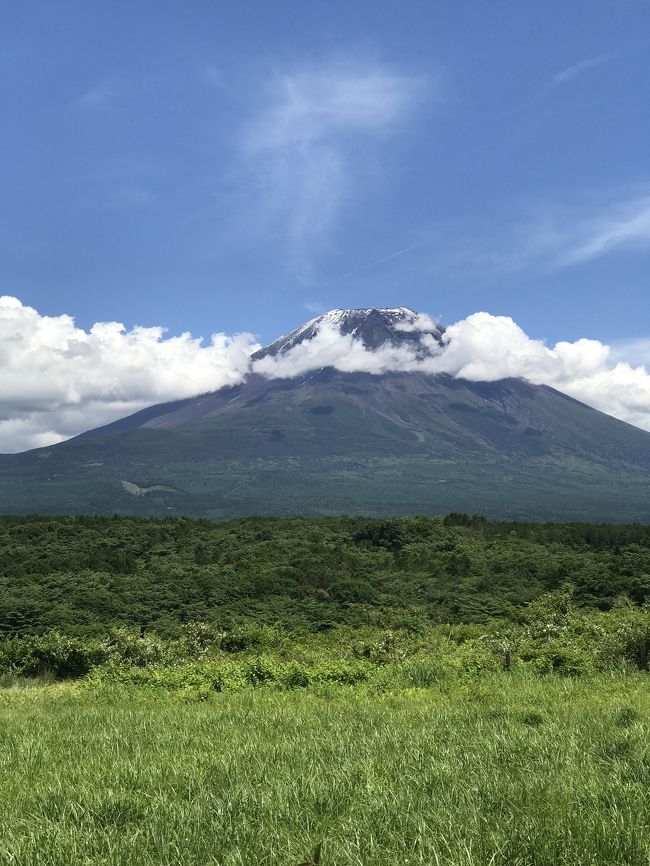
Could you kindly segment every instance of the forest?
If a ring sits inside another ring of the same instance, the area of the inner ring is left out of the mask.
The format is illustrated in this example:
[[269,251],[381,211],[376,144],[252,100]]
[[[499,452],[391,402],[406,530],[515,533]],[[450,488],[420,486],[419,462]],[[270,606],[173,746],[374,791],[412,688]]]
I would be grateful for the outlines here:
[[344,517],[322,518],[251,518],[220,522],[189,518],[143,519],[124,517],[0,517],[0,635],[9,636],[36,634],[55,629],[74,635],[100,635],[115,627],[138,628],[174,639],[184,623],[200,621],[228,629],[246,622],[320,633],[341,625],[415,629],[438,624],[479,623],[501,617],[570,582],[576,607],[608,611],[622,597],[639,606],[650,596],[650,526],[638,525],[492,523],[479,515],[451,514],[443,518],[418,517],[384,520]]
[[571,675],[627,666],[646,669],[650,639],[650,527],[639,525],[537,524],[493,523],[478,515],[454,513],[442,518],[416,517],[382,521],[357,518],[249,518],[220,523],[199,519],[143,519],[120,517],[2,518],[0,525],[0,676],[72,678],[90,674],[113,681],[211,692],[265,684],[292,687],[327,681],[347,683],[374,681],[383,665],[392,665],[390,675],[406,685],[461,671],[494,671],[522,666],[535,673],[554,672]]

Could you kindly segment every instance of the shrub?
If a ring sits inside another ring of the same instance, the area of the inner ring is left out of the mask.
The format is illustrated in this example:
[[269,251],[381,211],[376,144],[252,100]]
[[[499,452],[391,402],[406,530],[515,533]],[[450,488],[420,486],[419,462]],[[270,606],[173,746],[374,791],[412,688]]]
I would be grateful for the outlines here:
[[280,682],[283,687],[287,689],[305,688],[309,686],[312,680],[311,671],[296,662],[291,662],[283,670],[280,677]]
[[253,687],[270,683],[278,680],[280,673],[280,669],[276,662],[264,657],[258,657],[243,664],[243,675],[246,682]]
[[180,656],[183,658],[202,659],[214,648],[221,648],[226,634],[210,623],[192,621],[182,626],[180,637],[177,642],[177,646]]
[[103,642],[102,647],[107,661],[114,663],[124,663],[138,667],[145,667],[151,664],[157,664],[169,658],[171,649],[170,645],[153,633],[142,633],[128,629],[122,628],[112,630],[108,638]]
[[9,639],[0,643],[0,671],[6,674],[28,677],[42,677],[50,674],[57,679],[66,679],[84,676],[96,665],[106,661],[105,649],[100,643],[90,640],[82,640],[52,631],[43,635]]
[[351,647],[354,657],[366,659],[377,665],[382,665],[404,660],[410,652],[413,652],[413,645],[409,646],[403,633],[398,633],[392,630],[387,630],[374,639],[364,641]]
[[554,673],[568,677],[577,677],[594,673],[596,669],[592,653],[585,652],[584,648],[566,643],[557,639],[540,648],[535,652],[523,657],[532,662],[532,666],[535,671],[543,674]]
[[219,646],[222,651],[231,654],[241,653],[250,650],[258,650],[275,648],[284,641],[284,636],[273,628],[252,624],[248,624],[235,628],[220,635]]
[[348,685],[354,685],[368,680],[372,667],[366,663],[360,662],[342,661],[332,661],[322,662],[315,666],[313,673],[313,680],[320,682],[327,682],[338,683]]

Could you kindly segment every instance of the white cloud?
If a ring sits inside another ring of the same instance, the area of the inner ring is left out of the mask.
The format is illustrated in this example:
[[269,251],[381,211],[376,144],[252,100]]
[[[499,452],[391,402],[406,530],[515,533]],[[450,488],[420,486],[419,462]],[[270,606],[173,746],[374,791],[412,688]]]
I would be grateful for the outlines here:
[[344,204],[350,200],[369,156],[368,141],[396,131],[425,90],[425,79],[401,74],[377,63],[339,61],[305,67],[275,78],[270,82],[267,105],[245,127],[242,143],[242,153],[253,202],[246,215],[246,227],[251,230],[251,218],[258,231],[270,232],[284,246],[290,269],[298,276],[308,275],[312,255],[328,237]]
[[[351,335],[343,335],[326,323],[314,339],[295,346],[284,355],[264,358],[254,364],[255,371],[270,377],[293,377],[323,366],[331,366],[343,371],[379,374],[393,370],[443,373],[474,381],[493,381],[510,377],[523,378],[535,384],[546,384],[613,416],[650,430],[650,374],[644,365],[633,366],[600,341],[583,338],[571,343],[562,341],[550,347],[540,340],[532,339],[510,318],[478,312],[446,328],[443,349],[425,332],[421,339],[422,345],[385,346],[370,351]],[[417,328],[428,329],[433,322],[428,316],[420,315]],[[429,350],[424,358],[422,348]]]
[[417,354],[408,346],[396,346],[385,345],[375,350],[368,350],[362,342],[351,334],[341,334],[336,325],[327,322],[320,325],[319,330],[313,338],[298,344],[284,354],[273,356],[266,356],[254,363],[253,370],[257,373],[273,378],[294,377],[315,369],[330,366],[345,372],[366,372],[376,374],[396,370],[409,370],[417,361]]
[[561,70],[555,74],[547,85],[547,90],[566,83],[582,75],[589,70],[596,68],[610,61],[619,56],[620,52],[611,52],[601,55],[584,59],[569,66]]
[[106,196],[106,204],[110,207],[127,210],[137,210],[149,208],[154,202],[154,196],[150,191],[142,187],[123,183],[111,188],[110,192]]
[[416,313],[412,319],[405,319],[396,322],[394,326],[397,331],[408,332],[418,332],[435,331],[439,326],[435,319],[429,315],[424,313]]
[[120,323],[97,323],[88,331],[78,328],[70,316],[45,317],[15,298],[0,296],[0,453],[52,443],[124,416],[148,405],[189,396],[241,381],[248,370],[250,353],[255,346],[252,336],[244,334],[231,338],[215,333],[207,345],[187,333],[167,338],[162,327],[125,329]]
[[508,376],[522,377],[536,384],[549,385],[608,414],[650,430],[650,374],[644,365],[634,366],[613,354],[610,347],[596,340],[582,338],[572,343],[562,341],[549,348],[541,341],[532,339],[510,318],[493,316],[481,311],[447,329],[448,346],[440,359],[439,368],[456,376],[476,380],[494,380]]
[[116,95],[116,90],[115,83],[111,80],[106,80],[92,87],[74,99],[71,103],[71,109],[83,111],[96,111],[103,110],[111,106]]
[[626,361],[631,364],[650,366],[650,338],[643,338],[614,342],[611,347],[611,359],[615,361]]
[[[243,381],[251,369],[250,353],[258,347],[249,334],[230,337],[215,333],[208,344],[188,334],[166,338],[161,327],[125,329],[120,323],[98,323],[89,330],[78,328],[70,316],[46,317],[12,297],[0,297],[0,452],[14,451],[51,444],[131,413],[152,404],[187,397]],[[297,345],[284,354],[255,361],[252,370],[270,378],[295,377],[328,365],[347,372],[383,373],[396,370],[446,374],[475,381],[492,381],[508,377],[524,378],[533,383],[549,385],[611,415],[650,430],[650,374],[644,363],[650,360],[650,340],[638,340],[612,348],[596,340],[584,339],[547,346],[543,341],[530,338],[511,318],[478,312],[446,328],[442,347],[426,332],[436,324],[427,314],[420,314],[409,328],[421,337],[396,346],[386,345],[370,351],[353,334],[342,335],[332,323],[324,323],[314,338]]]
[[601,195],[568,204],[541,204],[531,208],[517,220],[500,229],[499,236],[491,236],[486,233],[482,239],[463,242],[455,247],[451,244],[454,265],[459,268],[468,267],[481,272],[510,273],[529,269],[554,270],[580,265],[612,254],[650,249],[650,195],[646,184],[633,195]]
[[605,255],[616,250],[650,248],[650,196],[645,196],[614,205],[578,226],[571,244],[560,257],[561,264],[578,264]]

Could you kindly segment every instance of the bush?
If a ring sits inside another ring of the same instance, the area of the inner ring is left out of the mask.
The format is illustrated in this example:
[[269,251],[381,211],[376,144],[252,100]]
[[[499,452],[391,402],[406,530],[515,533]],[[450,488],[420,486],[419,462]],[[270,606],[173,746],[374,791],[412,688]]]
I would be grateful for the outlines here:
[[375,639],[361,642],[352,646],[352,652],[355,657],[366,659],[377,665],[381,665],[391,663],[405,658],[407,653],[406,648],[404,644],[403,635],[398,635],[393,630],[388,630]]
[[275,648],[283,642],[284,636],[273,628],[252,624],[246,624],[220,634],[219,647],[222,651],[231,654],[235,654],[251,650],[258,650]]
[[245,662],[243,666],[243,675],[246,683],[254,687],[271,683],[277,681],[280,676],[281,670],[276,662],[267,658],[259,657],[255,659]]
[[138,667],[145,667],[151,664],[156,664],[169,659],[171,652],[171,646],[153,633],[142,634],[136,631],[122,628],[112,630],[108,638],[103,642],[102,647],[107,661],[114,663],[124,663]]
[[221,648],[225,633],[209,623],[192,621],[182,626],[180,637],[177,642],[177,647],[182,658],[203,659],[213,648]]
[[289,689],[304,688],[309,686],[312,680],[312,672],[303,666],[295,662],[291,662],[286,666],[281,675],[280,680],[282,687]]
[[84,676],[96,665],[103,663],[106,659],[105,649],[99,642],[74,638],[53,631],[44,635],[10,639],[0,642],[0,671],[5,674],[29,677],[45,677],[50,674],[56,679],[70,679]]
[[596,669],[593,656],[577,645],[569,645],[559,640],[550,642],[545,646],[541,647],[537,652],[530,654],[523,659],[532,662],[533,669],[538,673],[545,674],[554,673],[567,677],[577,677],[594,673]]
[[340,661],[334,661],[322,662],[315,666],[313,673],[313,681],[322,682],[338,683],[348,685],[354,685],[368,680],[373,667],[360,661],[356,662],[347,662],[342,660]]

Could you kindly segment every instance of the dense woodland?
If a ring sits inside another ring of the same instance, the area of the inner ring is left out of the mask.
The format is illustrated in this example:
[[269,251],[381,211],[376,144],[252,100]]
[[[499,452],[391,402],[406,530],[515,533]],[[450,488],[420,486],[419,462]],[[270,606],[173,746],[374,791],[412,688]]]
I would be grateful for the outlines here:
[[414,629],[442,623],[479,623],[513,614],[514,610],[570,582],[575,606],[608,610],[623,596],[641,605],[650,595],[650,526],[640,525],[492,523],[477,515],[452,514],[442,518],[416,517],[382,521],[357,518],[250,518],[221,523],[198,519],[156,519],[77,517],[0,517],[0,633],[6,636],[42,633],[54,629],[77,635],[101,635],[113,627],[137,627],[173,639],[185,623],[202,620],[227,630],[244,622],[317,632],[340,625]]

